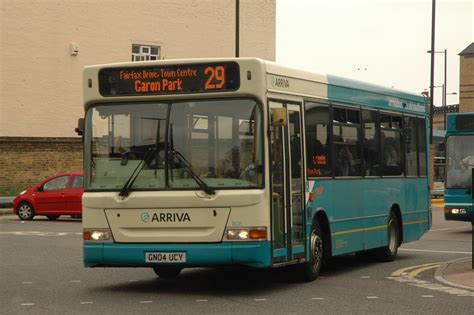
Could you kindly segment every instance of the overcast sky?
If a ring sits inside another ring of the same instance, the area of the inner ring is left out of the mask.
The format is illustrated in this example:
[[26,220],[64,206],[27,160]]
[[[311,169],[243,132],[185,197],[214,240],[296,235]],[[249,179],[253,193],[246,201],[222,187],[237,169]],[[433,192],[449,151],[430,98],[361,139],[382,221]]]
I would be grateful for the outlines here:
[[[431,47],[431,0],[276,0],[277,5],[276,24],[276,61],[282,64],[318,72],[328,73],[365,81],[416,93],[429,90],[430,78],[430,56],[427,52]],[[459,53],[474,41],[474,0],[436,0],[436,50],[448,50],[447,93],[455,92],[459,94]],[[444,54],[435,54],[435,86],[444,84]],[[460,103],[458,95],[447,95],[447,105]],[[435,106],[441,106],[441,88],[435,88]]]

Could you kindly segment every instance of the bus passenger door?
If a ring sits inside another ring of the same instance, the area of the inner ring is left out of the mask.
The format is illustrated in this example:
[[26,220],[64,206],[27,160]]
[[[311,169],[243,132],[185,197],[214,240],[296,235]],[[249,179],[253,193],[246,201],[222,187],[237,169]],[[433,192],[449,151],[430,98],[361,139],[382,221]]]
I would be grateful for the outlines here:
[[271,139],[270,148],[271,178],[272,210],[273,263],[281,263],[305,257],[304,236],[304,215],[303,166],[301,105],[289,104],[278,102],[270,102]]

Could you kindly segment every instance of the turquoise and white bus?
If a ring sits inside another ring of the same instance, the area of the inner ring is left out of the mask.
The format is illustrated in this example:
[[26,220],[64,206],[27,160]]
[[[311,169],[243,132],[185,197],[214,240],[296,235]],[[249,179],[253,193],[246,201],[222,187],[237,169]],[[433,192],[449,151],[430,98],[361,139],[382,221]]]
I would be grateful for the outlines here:
[[446,169],[447,177],[444,199],[445,204],[444,213],[446,220],[467,221],[474,224],[474,207],[473,202],[474,198],[473,183],[474,178],[473,174],[474,170],[474,113],[463,113],[451,114],[447,116],[446,153]]
[[312,280],[317,277],[323,262],[332,256],[369,251],[384,261],[393,260],[401,243],[417,240],[431,227],[431,210],[428,174],[427,123],[425,100],[420,96],[334,76],[293,69],[255,58],[175,60],[111,64],[86,67],[83,76],[85,109],[84,148],[85,191],[83,197],[83,234],[84,266],[89,267],[150,267],[161,277],[176,277],[183,268],[230,265],[240,265],[262,268],[296,265],[305,279]]

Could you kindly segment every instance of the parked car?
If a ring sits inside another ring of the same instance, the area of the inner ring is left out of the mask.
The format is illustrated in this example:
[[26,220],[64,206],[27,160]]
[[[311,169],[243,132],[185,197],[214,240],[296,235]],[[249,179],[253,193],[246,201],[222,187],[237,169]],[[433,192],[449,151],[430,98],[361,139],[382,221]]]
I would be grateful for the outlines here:
[[83,192],[83,172],[67,172],[52,176],[44,180],[22,192],[14,199],[13,206],[13,213],[17,215],[22,220],[31,220],[37,215],[44,215],[50,220],[56,220],[62,215],[69,215],[72,217],[82,217],[82,204],[81,200]]

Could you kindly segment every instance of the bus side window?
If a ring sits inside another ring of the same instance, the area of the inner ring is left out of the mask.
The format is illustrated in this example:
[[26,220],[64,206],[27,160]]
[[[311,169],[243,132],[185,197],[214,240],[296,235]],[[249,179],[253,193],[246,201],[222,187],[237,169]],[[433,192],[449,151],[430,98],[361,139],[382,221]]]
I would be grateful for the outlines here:
[[362,176],[361,150],[360,111],[356,109],[348,108],[342,108],[334,107],[333,110],[334,115],[333,122],[333,135],[335,172],[335,176]]
[[418,176],[418,163],[417,140],[417,133],[416,122],[415,118],[411,117],[404,117],[404,121],[405,129],[404,127],[405,150],[405,171],[407,176]]
[[417,127],[418,147],[419,161],[420,165],[419,170],[419,175],[422,176],[426,176],[427,174],[427,152],[426,154],[427,149],[426,128],[425,124],[426,124],[425,120],[422,118],[417,118]]
[[327,177],[331,176],[331,147],[329,134],[329,107],[323,104],[310,102],[305,102],[305,121],[307,160],[307,168],[306,172],[308,177]]
[[363,137],[364,169],[365,167],[364,176],[381,176],[380,157],[379,149],[380,139],[380,127],[377,121],[377,112],[369,110],[362,110],[362,129],[364,134]]
[[397,116],[382,115],[381,127],[381,140],[382,154],[383,176],[398,176],[403,174],[403,162],[401,138],[401,117]]

